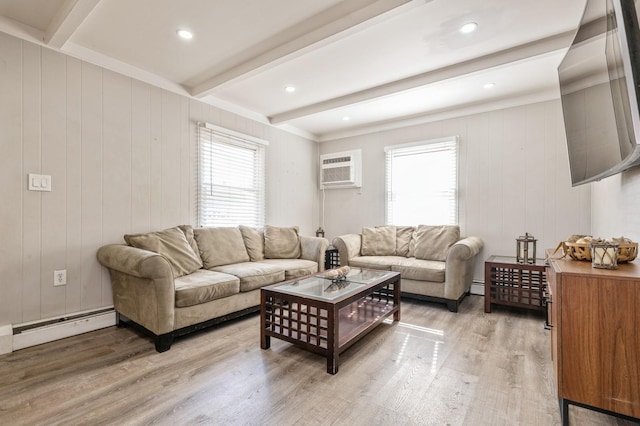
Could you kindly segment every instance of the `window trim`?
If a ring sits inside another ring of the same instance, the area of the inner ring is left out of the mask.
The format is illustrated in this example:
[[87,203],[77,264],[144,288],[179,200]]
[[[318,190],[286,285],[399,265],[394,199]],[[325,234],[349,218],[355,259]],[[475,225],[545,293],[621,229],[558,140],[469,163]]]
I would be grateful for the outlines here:
[[[391,193],[390,188],[390,173],[388,169],[389,157],[393,152],[420,146],[424,146],[438,144],[452,144],[455,149],[455,193],[454,224],[459,226],[460,191],[460,180],[459,176],[460,172],[460,160],[459,135],[446,137],[437,138],[387,146],[384,147],[385,157],[385,186],[384,190],[385,202],[385,224],[390,225],[389,205]],[[420,225],[418,224],[404,224],[407,225]]]

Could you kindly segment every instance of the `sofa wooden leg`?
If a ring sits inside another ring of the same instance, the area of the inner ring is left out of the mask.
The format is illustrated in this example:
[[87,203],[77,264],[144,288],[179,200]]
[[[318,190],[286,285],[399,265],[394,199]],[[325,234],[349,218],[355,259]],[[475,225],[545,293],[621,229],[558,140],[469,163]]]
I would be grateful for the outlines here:
[[459,303],[456,299],[455,301],[447,301],[447,306],[449,310],[450,311],[456,313],[458,312],[458,307]]
[[169,350],[172,344],[173,340],[173,334],[171,333],[165,333],[167,334],[158,335],[155,340],[155,347],[157,352],[161,353]]

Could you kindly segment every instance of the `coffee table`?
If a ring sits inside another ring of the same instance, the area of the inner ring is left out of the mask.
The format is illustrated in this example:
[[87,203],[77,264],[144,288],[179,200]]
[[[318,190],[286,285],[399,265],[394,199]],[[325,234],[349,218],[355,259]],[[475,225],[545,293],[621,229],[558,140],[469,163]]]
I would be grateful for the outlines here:
[[394,321],[400,321],[400,273],[390,271],[370,270],[356,268],[351,270],[344,281],[333,281],[324,277],[325,272],[261,288],[261,349],[270,348],[270,338],[274,337],[299,346],[309,351],[323,355],[327,358],[327,372],[335,375],[338,371],[339,355],[369,332],[392,314]]

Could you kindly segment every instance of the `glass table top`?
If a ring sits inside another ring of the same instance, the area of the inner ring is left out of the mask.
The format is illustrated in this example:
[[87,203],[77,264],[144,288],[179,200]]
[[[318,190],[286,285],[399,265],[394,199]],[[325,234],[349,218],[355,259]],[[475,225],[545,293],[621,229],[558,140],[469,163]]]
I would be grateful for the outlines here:
[[[525,265],[522,263],[518,263],[515,256],[492,256],[490,260],[491,262],[500,263],[510,263],[514,264]],[[542,266],[546,266],[545,260],[543,259],[536,259],[534,264],[532,265]]]
[[353,268],[347,275],[346,280],[340,281],[335,281],[325,278],[323,274],[305,278],[286,284],[278,286],[277,289],[294,294],[316,297],[327,300],[332,300],[355,292],[368,284],[392,274],[390,271],[364,270],[357,268]]

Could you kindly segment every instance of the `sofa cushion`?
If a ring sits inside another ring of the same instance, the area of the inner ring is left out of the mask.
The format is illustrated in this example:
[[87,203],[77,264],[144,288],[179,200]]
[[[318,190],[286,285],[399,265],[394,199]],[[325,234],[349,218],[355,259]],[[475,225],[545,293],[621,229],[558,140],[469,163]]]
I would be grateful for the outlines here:
[[261,229],[257,229],[242,225],[239,228],[243,238],[246,249],[249,255],[251,261],[258,261],[264,259],[264,231]]
[[161,231],[141,234],[128,234],[123,237],[128,245],[157,253],[165,257],[171,266],[174,278],[189,274],[199,269],[203,266],[201,259],[194,251],[189,243],[185,234],[178,226]]
[[202,261],[200,257],[199,250],[195,237],[193,229],[194,228],[190,225],[179,225],[178,228],[182,230],[186,237],[187,241],[202,264]]
[[218,266],[250,261],[250,259],[244,244],[243,238],[239,229],[235,227],[212,227],[208,228],[198,228],[194,229],[195,240],[196,240],[205,269],[211,269]]
[[245,262],[216,267],[212,270],[233,275],[240,279],[240,292],[246,292],[268,285],[284,281],[285,275],[284,269],[280,266],[259,262]]
[[414,230],[414,226],[396,226],[396,256],[408,256],[409,252],[409,248],[412,237]]
[[357,256],[349,259],[349,266],[354,267],[358,267],[368,269],[379,269],[386,270],[390,271],[392,265],[399,264],[402,260],[406,260],[406,258],[399,256]]
[[297,278],[313,274],[318,272],[318,264],[313,261],[301,259],[266,259],[259,262],[277,266],[285,270],[285,280]]
[[413,280],[437,282],[443,283],[445,280],[445,267],[446,263],[442,261],[435,261],[412,258],[404,258],[398,263],[391,266],[391,271],[400,272],[403,279],[409,279]]
[[184,307],[191,306],[230,296],[239,293],[240,289],[240,280],[236,277],[232,275],[201,269],[190,274],[175,279],[175,307]]
[[270,259],[294,259],[300,257],[301,251],[298,231],[298,227],[276,227],[267,225],[264,230],[265,258]]
[[366,227],[362,229],[362,237],[361,256],[376,256],[395,255],[396,251],[396,231],[395,226],[383,226],[371,228]]
[[445,225],[437,226],[419,225],[413,235],[415,242],[414,253],[414,258],[426,260],[446,261],[447,252],[452,245],[460,239],[460,228],[456,225]]

